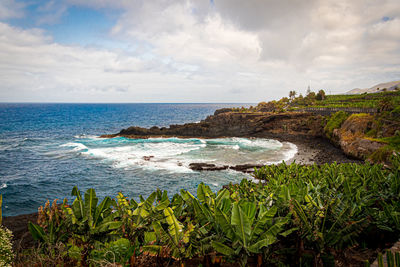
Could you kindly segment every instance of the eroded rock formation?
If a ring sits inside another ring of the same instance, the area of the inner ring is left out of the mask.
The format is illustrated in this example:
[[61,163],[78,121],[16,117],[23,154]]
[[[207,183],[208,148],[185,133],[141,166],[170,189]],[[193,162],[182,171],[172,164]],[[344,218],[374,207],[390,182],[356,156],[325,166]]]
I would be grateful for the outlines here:
[[121,130],[118,134],[108,135],[102,137],[113,137],[120,136],[132,138],[141,138],[161,136],[194,137],[212,138],[223,137],[269,137],[272,135],[286,134],[293,135],[300,135],[314,137],[323,135],[323,130],[321,126],[323,121],[323,117],[314,115],[310,113],[284,113],[280,114],[268,113],[254,113],[218,112],[217,110],[216,115],[209,116],[204,120],[198,123],[189,123],[181,125],[172,125],[168,128],[164,127],[153,127],[148,129],[134,126]]
[[351,116],[344,122],[340,128],[333,131],[332,137],[332,141],[341,148],[344,153],[349,156],[361,159],[365,159],[374,152],[384,146],[385,144],[366,137],[365,135],[368,131],[372,129],[373,125],[373,116],[366,114],[358,114]]

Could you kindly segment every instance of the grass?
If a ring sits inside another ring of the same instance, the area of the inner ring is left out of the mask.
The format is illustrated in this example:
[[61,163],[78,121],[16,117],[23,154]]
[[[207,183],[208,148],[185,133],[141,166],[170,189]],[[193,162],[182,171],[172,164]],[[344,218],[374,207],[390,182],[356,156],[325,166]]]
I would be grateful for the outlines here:
[[349,116],[349,114],[343,111],[339,111],[331,115],[331,116],[327,122],[326,127],[325,125],[324,130],[326,134],[329,138],[332,138],[332,134],[334,129],[339,129],[342,124]]
[[400,150],[400,136],[391,136],[393,137],[378,138],[377,140],[384,143],[388,145],[388,147],[398,151]]
[[371,94],[351,95],[327,95],[324,100],[310,102],[302,101],[295,102],[295,106],[299,108],[310,107],[315,107],[338,108],[379,108],[379,103],[382,99],[386,97],[390,97],[391,101],[396,105],[400,105],[400,91],[390,91],[388,92],[384,92]]

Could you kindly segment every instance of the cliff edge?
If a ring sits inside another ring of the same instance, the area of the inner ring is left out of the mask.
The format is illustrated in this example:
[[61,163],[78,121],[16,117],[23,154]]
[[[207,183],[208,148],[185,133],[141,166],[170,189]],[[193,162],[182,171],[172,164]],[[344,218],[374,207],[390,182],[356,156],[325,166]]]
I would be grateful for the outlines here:
[[194,137],[210,138],[229,137],[270,137],[282,134],[287,135],[300,135],[310,137],[319,137],[323,136],[323,130],[322,126],[323,117],[314,115],[310,113],[300,113],[296,112],[276,114],[277,113],[242,113],[217,110],[214,115],[209,116],[204,120],[198,123],[188,123],[181,125],[172,125],[160,128],[155,126],[148,129],[134,126],[121,130],[118,134],[104,135],[101,137],[112,137],[121,136],[131,138],[166,137],[166,136],[187,137],[185,138]]

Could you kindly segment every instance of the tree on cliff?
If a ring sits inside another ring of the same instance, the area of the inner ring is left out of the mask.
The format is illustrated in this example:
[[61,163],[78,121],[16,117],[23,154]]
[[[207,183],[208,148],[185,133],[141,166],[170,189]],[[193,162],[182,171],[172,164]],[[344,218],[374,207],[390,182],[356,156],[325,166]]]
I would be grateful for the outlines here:
[[297,93],[295,92],[297,91],[292,90],[294,91],[290,91],[289,93],[289,97],[292,101],[294,99]]
[[316,98],[315,96],[316,100],[324,100],[326,98],[326,94],[325,94],[324,90],[319,90],[319,91],[316,96]]

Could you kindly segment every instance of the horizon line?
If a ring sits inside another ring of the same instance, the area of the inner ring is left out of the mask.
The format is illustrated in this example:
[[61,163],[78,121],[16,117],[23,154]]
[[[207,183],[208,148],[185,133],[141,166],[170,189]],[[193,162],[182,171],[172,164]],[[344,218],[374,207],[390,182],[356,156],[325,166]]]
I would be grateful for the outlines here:
[[258,102],[0,102],[0,104],[255,104]]

